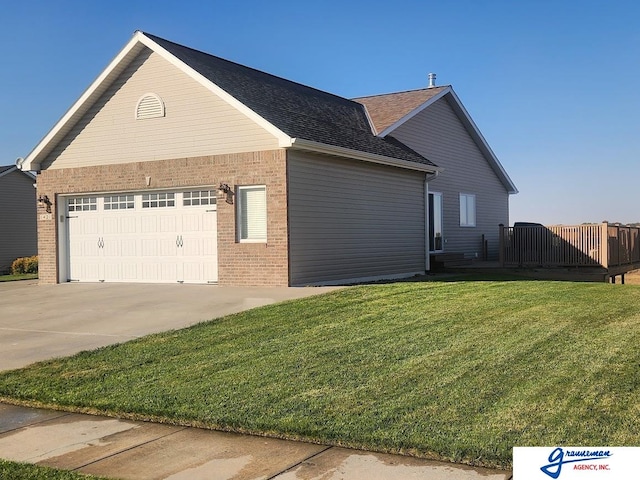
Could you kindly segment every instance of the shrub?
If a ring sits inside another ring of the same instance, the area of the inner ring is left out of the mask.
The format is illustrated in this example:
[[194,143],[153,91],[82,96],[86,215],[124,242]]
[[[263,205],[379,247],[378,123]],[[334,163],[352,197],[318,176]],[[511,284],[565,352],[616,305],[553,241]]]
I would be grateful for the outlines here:
[[17,259],[13,261],[11,268],[11,273],[15,275],[24,274],[31,274],[38,273],[38,259],[37,254],[36,256],[26,257],[22,257]]

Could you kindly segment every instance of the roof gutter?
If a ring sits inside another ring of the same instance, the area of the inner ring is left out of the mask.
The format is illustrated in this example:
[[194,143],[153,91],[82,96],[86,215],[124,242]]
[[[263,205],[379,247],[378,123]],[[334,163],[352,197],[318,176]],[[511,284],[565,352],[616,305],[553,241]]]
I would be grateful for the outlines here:
[[292,138],[291,143],[288,147],[296,150],[309,151],[324,154],[359,160],[367,162],[407,169],[424,172],[435,173],[442,171],[442,169],[438,167],[376,154],[369,153],[342,147],[335,146],[298,138]]

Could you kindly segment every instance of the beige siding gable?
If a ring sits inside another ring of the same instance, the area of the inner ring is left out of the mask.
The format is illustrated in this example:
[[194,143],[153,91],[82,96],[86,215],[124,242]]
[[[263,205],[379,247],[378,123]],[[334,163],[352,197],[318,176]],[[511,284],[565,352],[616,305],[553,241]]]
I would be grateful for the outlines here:
[[[42,169],[75,167],[135,162],[278,149],[278,141],[276,137],[232,106],[157,54],[145,48],[132,62],[47,157],[42,164]],[[136,107],[140,99],[150,93],[157,94],[164,104],[165,116],[136,120]]]

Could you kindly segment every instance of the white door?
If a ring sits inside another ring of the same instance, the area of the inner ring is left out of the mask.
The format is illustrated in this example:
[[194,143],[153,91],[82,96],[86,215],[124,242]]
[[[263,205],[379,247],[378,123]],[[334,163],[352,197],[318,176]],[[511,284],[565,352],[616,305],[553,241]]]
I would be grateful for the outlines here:
[[187,283],[217,283],[217,220],[215,190],[187,190],[180,192],[162,192],[74,197],[67,199],[69,280],[76,281]]

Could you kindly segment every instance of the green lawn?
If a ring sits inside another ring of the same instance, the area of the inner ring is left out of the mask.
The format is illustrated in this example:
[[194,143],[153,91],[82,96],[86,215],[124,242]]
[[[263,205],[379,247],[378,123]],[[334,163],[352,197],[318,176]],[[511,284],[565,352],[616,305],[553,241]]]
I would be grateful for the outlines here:
[[476,465],[510,467],[512,446],[581,445],[640,445],[640,286],[532,281],[452,281],[446,282],[404,283],[355,287],[320,296],[264,307],[196,326],[0,374],[0,397],[14,401],[159,420],[167,422],[268,435],[452,460]]
[[104,477],[99,477],[79,474],[74,472],[65,471],[41,466],[7,461],[0,459],[0,479],[13,480],[98,480]]
[[14,275],[12,274],[0,275],[0,282],[14,281],[21,280],[35,279],[39,278],[37,273],[35,274],[20,274]]

